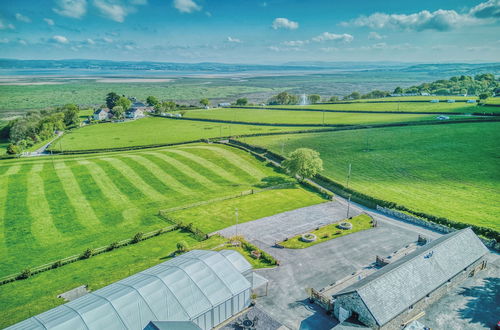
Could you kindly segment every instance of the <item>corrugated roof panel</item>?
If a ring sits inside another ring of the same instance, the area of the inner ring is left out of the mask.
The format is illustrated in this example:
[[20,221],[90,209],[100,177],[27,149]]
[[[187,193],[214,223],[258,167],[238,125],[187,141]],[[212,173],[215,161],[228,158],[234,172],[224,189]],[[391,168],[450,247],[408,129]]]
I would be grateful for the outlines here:
[[240,272],[241,273],[252,269],[251,265],[241,254],[236,251],[227,249],[229,250],[224,250],[220,251],[220,254],[227,258]]
[[86,326],[90,329],[104,329],[112,323],[115,329],[126,329],[125,325],[112,305],[106,300],[101,297],[97,296],[92,293],[90,293],[66,304],[66,306],[75,310],[82,318]]
[[45,330],[45,327],[38,321],[34,318],[32,317],[6,328],[6,330]]

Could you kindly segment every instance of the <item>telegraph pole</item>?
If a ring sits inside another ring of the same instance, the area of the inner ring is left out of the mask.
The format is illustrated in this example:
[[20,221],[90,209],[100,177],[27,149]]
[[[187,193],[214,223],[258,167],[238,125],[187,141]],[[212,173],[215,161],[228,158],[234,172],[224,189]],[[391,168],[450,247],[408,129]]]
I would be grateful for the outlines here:
[[236,236],[238,236],[238,208],[236,208],[235,211],[235,219],[236,227],[235,225]]
[[[349,163],[349,167],[348,171],[347,182],[346,187],[349,188],[349,184],[351,175],[351,163]],[[351,194],[349,193],[347,208],[347,220],[349,217],[350,206],[351,198]]]

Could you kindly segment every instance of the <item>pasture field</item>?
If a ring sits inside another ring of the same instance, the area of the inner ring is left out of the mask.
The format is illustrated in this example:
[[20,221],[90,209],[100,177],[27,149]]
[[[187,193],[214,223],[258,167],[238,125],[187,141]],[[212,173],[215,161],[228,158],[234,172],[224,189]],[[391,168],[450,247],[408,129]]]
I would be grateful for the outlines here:
[[283,149],[286,154],[300,147],[307,147],[319,151],[324,162],[324,174],[336,181],[345,185],[349,162],[352,164],[351,188],[372,196],[404,205],[414,210],[448,218],[457,221],[474,224],[500,230],[500,166],[498,162],[498,142],[500,138],[500,123],[474,123],[434,126],[417,126],[370,129],[320,133],[242,138],[244,142],[265,147],[281,154]]
[[435,99],[442,100],[440,101],[445,101],[449,99],[453,99],[457,101],[462,100],[460,101],[465,101],[471,99],[477,100],[478,96],[467,96],[445,95],[435,95],[433,96],[408,96],[390,97],[370,99],[366,99],[352,100],[347,102],[360,102],[362,103],[368,101],[381,101],[388,102],[421,101],[429,101]]
[[219,108],[211,110],[195,110],[187,111],[184,116],[188,118],[214,119],[219,120],[247,122],[253,122],[273,124],[297,124],[301,125],[316,124],[351,125],[414,121],[435,120],[435,115],[394,114],[370,114],[348,113],[339,113],[315,111],[291,111],[260,109],[236,108]]
[[[136,232],[148,232],[170,225],[157,215],[159,210],[210,200],[220,197],[231,196],[250,189],[261,188],[283,181],[286,177],[261,163],[252,156],[240,150],[220,145],[193,144],[188,146],[154,149],[138,152],[111,153],[88,156],[61,156],[1,161],[0,166],[0,272],[0,277],[20,271],[25,268],[52,262],[71,255],[79,254],[89,247],[93,248],[108,245],[112,242],[132,237]],[[277,213],[291,205],[311,205],[318,202],[317,196],[311,193],[280,194],[279,189],[266,192],[266,209],[269,215]]]
[[180,231],[173,231],[144,241],[73,263],[45,272],[36,275],[28,279],[6,284],[0,287],[0,329],[62,304],[66,302],[61,298],[57,298],[58,295],[82,285],[88,285],[89,289],[93,291],[170,259],[170,254],[175,251],[177,242],[182,241],[186,242],[191,249],[211,249],[221,244],[226,240],[219,236],[214,236],[205,241],[199,242],[194,239],[191,234]]
[[176,143],[224,136],[232,136],[246,134],[290,131],[308,128],[245,125],[225,124],[179,120],[155,117],[149,117],[138,120],[119,123],[109,123],[89,125],[65,134],[62,138],[57,140],[49,149],[56,150],[74,150],[101,149],[147,145]]
[[102,80],[98,79],[68,79],[50,81],[58,84],[34,85],[0,85],[0,118],[5,117],[1,115],[14,110],[39,109],[71,103],[90,106],[103,104],[107,93],[113,91],[121,95],[134,96],[145,101],[147,96],[154,95],[160,99],[187,100],[199,100],[203,98],[223,98],[227,97],[236,98],[239,94],[266,92],[273,89],[263,87],[247,86],[226,80],[224,85],[215,82],[202,83],[195,81],[179,79],[163,82],[130,82],[124,81],[123,83],[103,82],[98,81],[113,81],[113,79]]
[[437,114],[443,112],[451,112],[459,114],[468,114],[476,112],[500,112],[500,110],[495,110],[495,108],[487,108],[478,106],[475,104],[469,104],[461,102],[457,103],[447,103],[443,102],[437,103],[433,103],[427,102],[423,103],[417,102],[396,102],[374,103],[352,102],[351,103],[333,104],[318,104],[299,106],[301,105],[269,106],[269,108],[281,108],[300,109],[329,110],[352,111],[380,111],[403,112],[432,112]]

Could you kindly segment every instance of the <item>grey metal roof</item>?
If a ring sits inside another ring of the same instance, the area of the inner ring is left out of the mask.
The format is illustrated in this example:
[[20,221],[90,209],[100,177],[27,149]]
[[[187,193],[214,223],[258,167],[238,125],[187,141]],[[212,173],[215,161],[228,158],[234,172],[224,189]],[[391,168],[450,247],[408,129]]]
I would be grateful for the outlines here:
[[210,310],[214,307],[251,288],[251,284],[239,270],[251,267],[244,257],[235,251],[227,254],[214,251],[194,250],[172,259],[62,305],[9,327],[8,329],[142,329],[151,321],[189,321]]
[[380,270],[337,293],[334,297],[348,293],[357,292],[377,322],[381,326],[430,293],[486,254],[488,250],[469,227],[443,236],[431,242],[412,253],[384,267]]

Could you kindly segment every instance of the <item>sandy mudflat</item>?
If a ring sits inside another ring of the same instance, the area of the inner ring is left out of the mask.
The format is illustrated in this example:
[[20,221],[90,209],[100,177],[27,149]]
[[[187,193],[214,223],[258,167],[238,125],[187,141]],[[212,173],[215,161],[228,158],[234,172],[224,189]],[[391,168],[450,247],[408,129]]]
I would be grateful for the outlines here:
[[174,80],[172,79],[161,79],[141,78],[107,78],[103,79],[99,79],[95,81],[97,82],[102,83],[145,83],[164,82],[170,82]]

